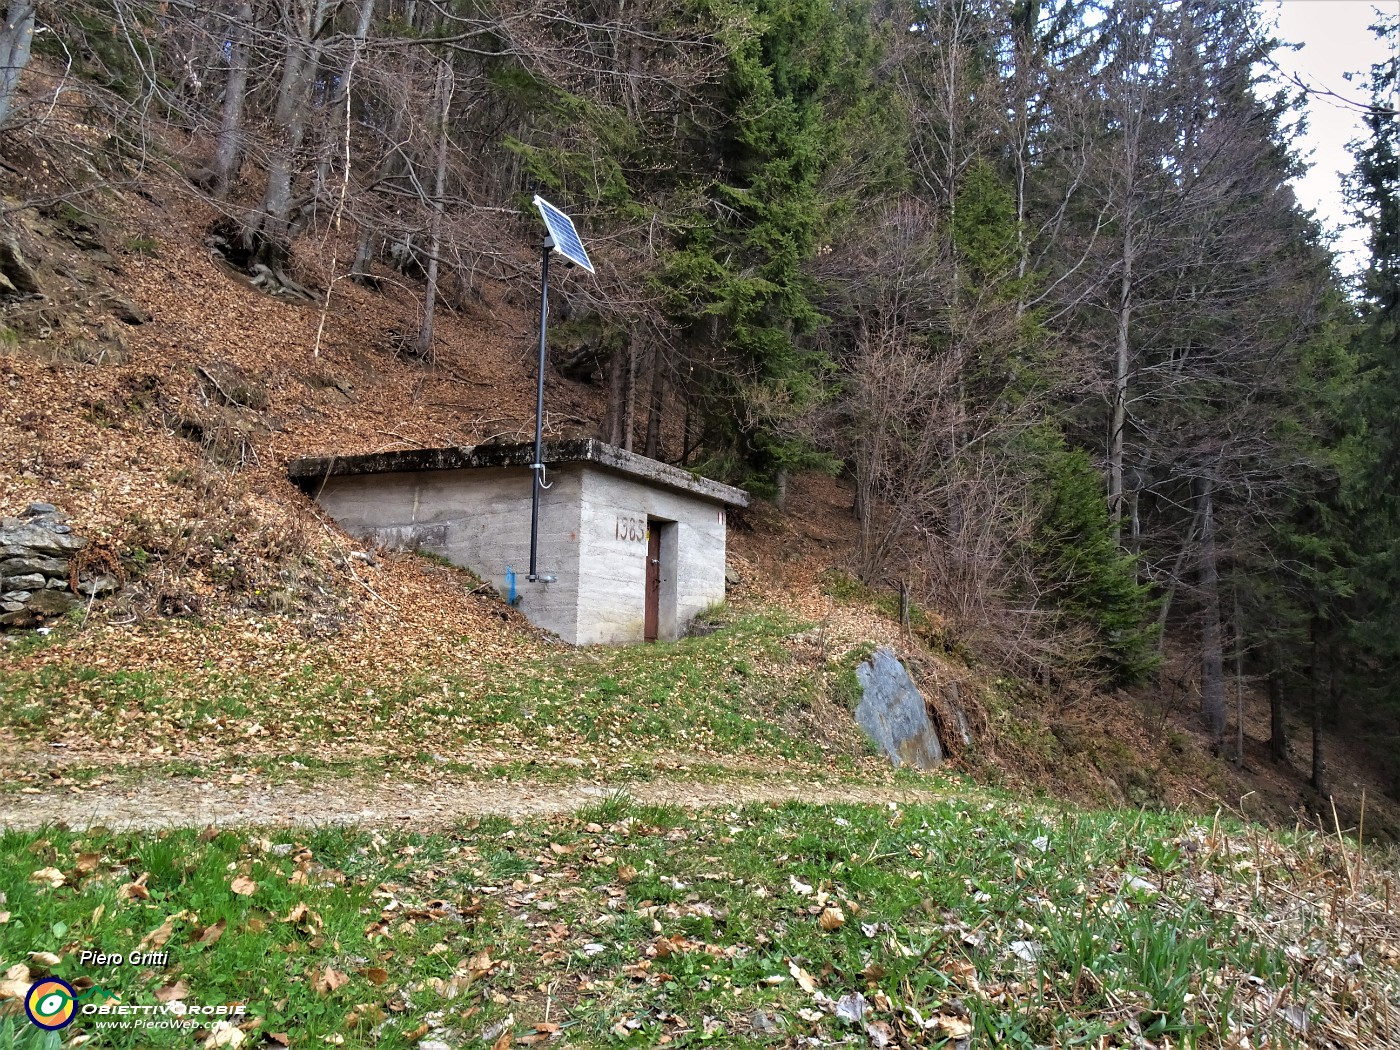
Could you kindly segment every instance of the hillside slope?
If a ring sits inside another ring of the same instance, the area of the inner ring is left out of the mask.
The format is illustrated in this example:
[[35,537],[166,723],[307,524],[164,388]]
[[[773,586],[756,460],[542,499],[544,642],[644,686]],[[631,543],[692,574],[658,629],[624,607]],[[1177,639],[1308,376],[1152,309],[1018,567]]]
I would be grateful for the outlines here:
[[[782,512],[760,503],[731,529],[732,605],[720,636],[635,655],[566,653],[465,574],[406,554],[361,551],[283,476],[289,457],[524,438],[533,430],[533,286],[493,287],[444,311],[430,364],[399,352],[418,323],[418,289],[390,274],[376,291],[339,279],[325,297],[331,249],[301,261],[300,279],[323,294],[319,302],[273,298],[247,283],[204,244],[219,217],[174,181],[72,194],[72,144],[41,142],[21,132],[5,140],[7,202],[40,201],[8,213],[41,295],[14,295],[4,304],[0,388],[0,442],[17,452],[0,476],[0,510],[13,514],[37,499],[62,506],[85,535],[122,562],[127,587],[44,640],[8,636],[1,732],[9,774],[32,783],[41,764],[81,791],[111,763],[193,764],[347,769],[388,757],[530,773],[622,750],[639,765],[684,763],[733,771],[780,756],[800,769],[881,778],[850,721],[842,690],[853,659],[879,643],[902,648],[949,726],[954,702],[967,710],[978,739],[958,762],[978,776],[1101,802],[1213,808],[1253,795],[1251,814],[1284,819],[1308,800],[1295,775],[1252,755],[1253,772],[1238,773],[1207,757],[1188,703],[1073,691],[1051,694],[978,663],[930,612],[912,633],[902,633],[887,601],[844,576],[854,537],[850,494],[830,477],[797,478]],[[603,413],[600,385],[547,376],[550,433],[590,432]],[[1361,769],[1341,778],[1341,819],[1355,823],[1368,781]],[[691,694],[672,721],[630,724],[638,695],[656,712],[678,691]],[[540,697],[572,709],[553,736],[541,737],[532,707]],[[1368,828],[1394,832],[1400,822],[1372,784]],[[698,735],[693,748],[675,743],[686,724]]]

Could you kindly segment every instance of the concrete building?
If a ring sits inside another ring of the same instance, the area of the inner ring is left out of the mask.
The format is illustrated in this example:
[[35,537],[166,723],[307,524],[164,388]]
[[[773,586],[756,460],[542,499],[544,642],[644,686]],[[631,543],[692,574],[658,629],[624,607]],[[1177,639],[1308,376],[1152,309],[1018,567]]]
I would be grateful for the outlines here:
[[505,595],[514,587],[519,609],[533,622],[573,644],[624,643],[678,638],[694,615],[724,599],[727,511],[748,505],[747,493],[591,439],[545,443],[543,459],[548,487],[541,492],[537,583],[528,581],[533,445],[519,444],[399,451],[362,456],[296,459],[289,466],[290,476],[353,536],[391,548],[424,550],[471,569]]

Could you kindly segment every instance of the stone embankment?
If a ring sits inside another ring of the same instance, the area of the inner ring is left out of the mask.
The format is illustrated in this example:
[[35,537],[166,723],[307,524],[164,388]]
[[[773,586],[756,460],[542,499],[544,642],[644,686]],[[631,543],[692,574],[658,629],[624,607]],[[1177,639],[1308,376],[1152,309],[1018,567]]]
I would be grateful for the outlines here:
[[0,628],[33,627],[60,617],[86,600],[112,593],[120,586],[120,578],[93,560],[89,565],[84,557],[88,542],[72,530],[71,517],[50,503],[31,503],[20,516],[0,518]]

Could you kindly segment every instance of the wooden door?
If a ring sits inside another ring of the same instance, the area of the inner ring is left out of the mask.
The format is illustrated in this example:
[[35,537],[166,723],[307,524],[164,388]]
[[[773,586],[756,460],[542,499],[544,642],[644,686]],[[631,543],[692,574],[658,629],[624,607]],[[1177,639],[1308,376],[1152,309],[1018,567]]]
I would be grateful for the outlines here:
[[647,542],[645,591],[644,640],[650,642],[657,640],[659,615],[659,596],[661,580],[660,567],[660,528],[657,523],[648,521]]

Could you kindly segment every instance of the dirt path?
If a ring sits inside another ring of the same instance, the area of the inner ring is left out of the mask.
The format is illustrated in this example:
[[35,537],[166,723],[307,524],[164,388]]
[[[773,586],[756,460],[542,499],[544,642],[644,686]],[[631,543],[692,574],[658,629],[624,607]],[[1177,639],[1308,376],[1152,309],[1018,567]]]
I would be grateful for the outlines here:
[[623,789],[635,802],[695,808],[797,800],[814,803],[857,802],[875,803],[929,801],[938,797],[934,792],[883,785],[826,785],[779,779],[758,783],[692,782],[657,779],[620,785],[582,781],[560,784],[445,778],[433,786],[403,780],[337,780],[310,785],[282,783],[238,785],[147,781],[116,789],[24,794],[0,800],[0,827],[35,827],[60,822],[75,828],[103,825],[112,829],[221,826],[297,826],[335,824],[442,826],[480,815],[499,815],[513,818],[566,814],[599,802]]

